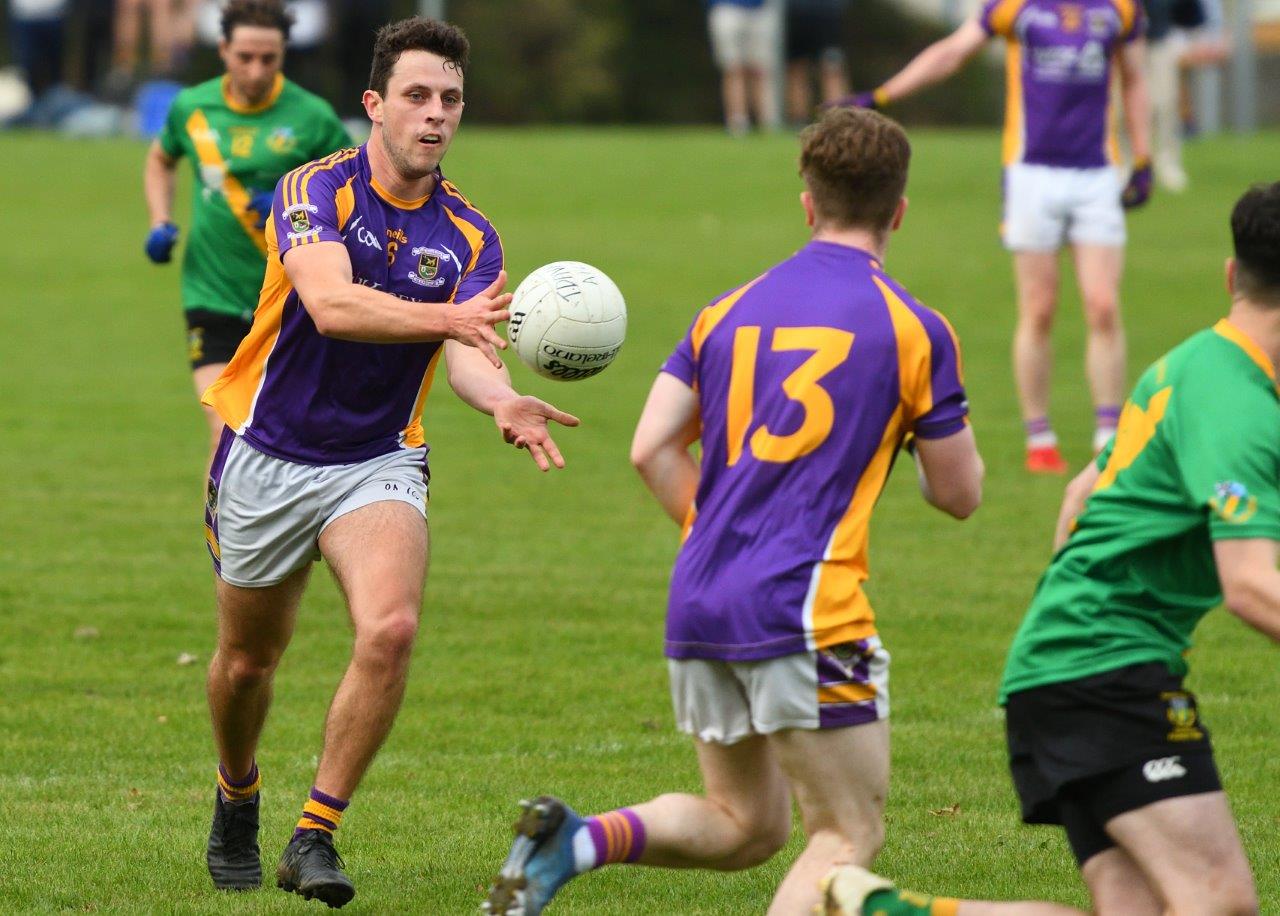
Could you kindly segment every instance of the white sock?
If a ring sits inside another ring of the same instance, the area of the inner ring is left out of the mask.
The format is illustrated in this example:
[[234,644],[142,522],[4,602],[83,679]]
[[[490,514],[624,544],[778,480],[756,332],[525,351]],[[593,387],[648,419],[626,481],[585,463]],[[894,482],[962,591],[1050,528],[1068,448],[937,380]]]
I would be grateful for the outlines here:
[[590,834],[588,826],[584,823],[575,833],[572,839],[575,864],[575,872],[579,874],[590,870],[598,866],[595,844]]

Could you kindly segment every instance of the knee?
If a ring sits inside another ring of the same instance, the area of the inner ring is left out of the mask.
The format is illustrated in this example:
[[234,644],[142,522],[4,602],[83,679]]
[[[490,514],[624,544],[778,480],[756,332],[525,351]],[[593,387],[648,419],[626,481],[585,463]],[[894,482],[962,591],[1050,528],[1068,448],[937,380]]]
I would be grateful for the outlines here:
[[1234,870],[1211,881],[1208,889],[1210,897],[1218,902],[1222,908],[1221,912],[1230,916],[1257,916],[1260,904],[1250,874]]
[[737,856],[740,868],[750,868],[766,862],[784,847],[790,838],[791,830],[790,814],[784,817],[778,817],[752,824],[746,841]]
[[400,667],[407,665],[416,637],[418,625],[418,612],[417,607],[406,607],[381,615],[377,621],[370,624],[361,632],[356,632],[356,656],[364,661],[388,667]]
[[1056,305],[1052,300],[1039,302],[1024,303],[1019,316],[1019,330],[1040,337],[1048,337],[1053,329]]
[[1089,330],[1095,333],[1113,334],[1120,330],[1120,321],[1119,304],[1114,296],[1088,296],[1085,301],[1085,317]]
[[270,682],[279,661],[279,654],[275,653],[268,654],[232,649],[220,649],[215,659],[215,670],[221,674],[221,680],[234,692],[252,691]]

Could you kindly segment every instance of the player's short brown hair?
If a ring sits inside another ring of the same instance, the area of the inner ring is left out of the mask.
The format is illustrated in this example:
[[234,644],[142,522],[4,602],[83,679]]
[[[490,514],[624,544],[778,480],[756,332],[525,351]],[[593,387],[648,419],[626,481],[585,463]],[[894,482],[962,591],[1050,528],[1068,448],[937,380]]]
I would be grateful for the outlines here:
[[812,196],[819,222],[843,228],[856,228],[882,232],[887,231],[906,186],[910,156],[910,144],[903,129],[893,120],[870,109],[830,109],[815,123],[806,128],[801,136],[800,174]]
[[276,29],[280,31],[287,43],[290,30],[294,22],[294,16],[284,8],[283,0],[230,0],[222,10],[220,25],[223,38],[229,42],[236,27],[243,25]]
[[438,20],[422,17],[413,17],[383,26],[376,35],[369,85],[370,89],[382,95],[386,94],[389,78],[399,57],[406,51],[421,50],[440,56],[463,74],[469,62],[469,42],[462,30],[455,26]]
[[1237,202],[1230,217],[1236,268],[1236,290],[1242,296],[1260,304],[1280,307],[1280,182],[1252,186]]

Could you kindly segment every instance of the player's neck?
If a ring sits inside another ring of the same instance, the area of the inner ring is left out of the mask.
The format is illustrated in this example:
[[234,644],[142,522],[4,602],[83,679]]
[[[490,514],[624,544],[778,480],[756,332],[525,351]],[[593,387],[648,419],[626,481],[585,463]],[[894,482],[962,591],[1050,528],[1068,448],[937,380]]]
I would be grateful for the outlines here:
[[1280,367],[1280,308],[1257,305],[1244,297],[1235,298],[1227,319],[1262,349],[1271,360],[1274,366]]
[[415,201],[427,196],[434,190],[436,179],[434,172],[422,177],[409,177],[402,175],[394,165],[383,147],[379,129],[375,126],[366,146],[371,175],[386,192],[398,198],[408,201]]
[[815,228],[812,236],[812,240],[837,244],[858,249],[870,254],[879,261],[883,261],[886,246],[884,237],[876,233],[859,229],[837,229]]

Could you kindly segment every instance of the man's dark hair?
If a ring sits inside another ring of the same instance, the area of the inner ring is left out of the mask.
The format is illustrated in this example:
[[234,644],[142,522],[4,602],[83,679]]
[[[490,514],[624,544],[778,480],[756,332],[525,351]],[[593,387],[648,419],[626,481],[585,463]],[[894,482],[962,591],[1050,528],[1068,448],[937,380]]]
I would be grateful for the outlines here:
[[224,8],[221,15],[221,31],[224,39],[229,42],[236,26],[250,26],[270,28],[279,30],[287,42],[295,17],[285,9],[282,0],[230,0]]
[[448,23],[422,17],[412,17],[383,26],[376,34],[369,85],[370,89],[385,97],[390,76],[398,59],[406,51],[419,50],[437,54],[463,74],[469,63],[469,42],[462,30]]
[[1242,296],[1254,302],[1280,307],[1280,182],[1253,186],[1236,203],[1231,216],[1231,226],[1236,264],[1236,290]]
[[910,154],[910,144],[903,129],[896,122],[874,111],[863,109],[831,109],[803,131],[800,173],[812,196],[819,221],[843,228],[857,228],[880,232],[887,232],[906,186]]

